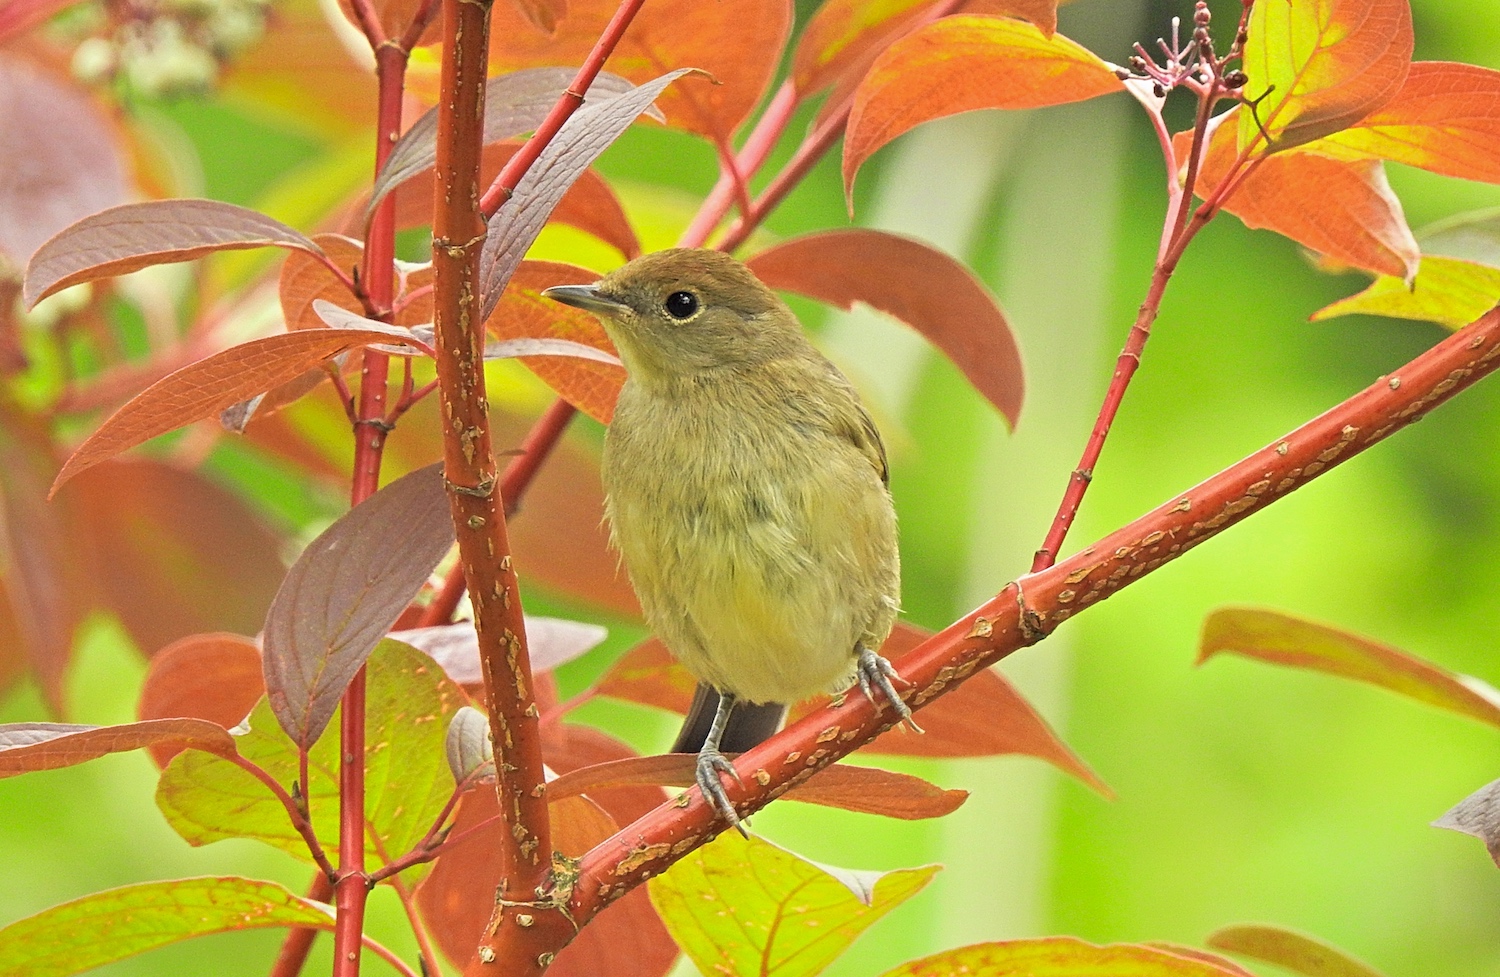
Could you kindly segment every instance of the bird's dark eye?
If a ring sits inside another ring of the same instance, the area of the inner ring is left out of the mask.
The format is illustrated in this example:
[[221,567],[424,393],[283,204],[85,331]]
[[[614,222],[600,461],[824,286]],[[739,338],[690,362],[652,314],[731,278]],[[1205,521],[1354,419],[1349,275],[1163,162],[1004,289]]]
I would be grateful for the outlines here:
[[677,291],[668,296],[664,304],[665,309],[669,315],[680,320],[689,318],[699,309],[699,303],[697,298],[693,293],[686,291]]

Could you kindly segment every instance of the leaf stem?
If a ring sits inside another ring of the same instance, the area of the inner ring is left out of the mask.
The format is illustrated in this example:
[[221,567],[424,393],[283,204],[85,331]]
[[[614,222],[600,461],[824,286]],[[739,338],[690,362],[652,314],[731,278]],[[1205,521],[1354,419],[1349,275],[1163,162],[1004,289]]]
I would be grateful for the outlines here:
[[[312,927],[291,928],[286,937],[267,977],[298,977],[314,942],[320,930]],[[318,871],[310,884],[306,898],[317,902],[328,903],[333,895],[333,886],[328,874]]]
[[417,942],[423,973],[429,977],[439,977],[442,973],[431,939],[417,909],[414,891],[398,877],[390,880]]
[[236,753],[223,757],[246,771],[264,784],[284,807],[294,828],[307,844],[312,858],[324,875],[331,880],[337,875],[336,870],[327,858],[308,818],[292,796],[271,774],[258,764]]

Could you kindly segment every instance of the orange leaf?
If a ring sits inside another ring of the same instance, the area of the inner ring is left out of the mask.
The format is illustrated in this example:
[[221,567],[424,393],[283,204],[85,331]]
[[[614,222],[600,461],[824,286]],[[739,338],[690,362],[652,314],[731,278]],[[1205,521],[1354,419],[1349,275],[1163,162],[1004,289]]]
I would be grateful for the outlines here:
[[555,33],[559,21],[566,17],[568,10],[568,0],[511,0],[513,6],[538,30],[549,36]]
[[75,765],[113,753],[130,751],[161,743],[177,743],[221,756],[230,756],[236,752],[234,740],[222,726],[201,719],[181,718],[154,720],[110,726],[85,726],[50,723],[19,723],[0,726],[0,778],[31,772]]
[[[1224,203],[1224,209],[1240,218],[1247,227],[1272,230],[1344,264],[1408,280],[1416,274],[1422,255],[1399,202],[1387,181],[1382,164],[1376,160],[1340,160],[1307,150],[1270,155],[1249,164],[1253,167]],[[1212,136],[1197,188],[1198,196],[1206,196],[1216,189],[1236,157],[1231,116],[1227,114]]]
[[859,301],[905,322],[942,350],[980,392],[1005,415],[1012,427],[1017,423],[1024,394],[1024,379],[1019,349],[1003,313],[985,287],[959,261],[921,242],[877,230],[849,229],[808,235],[777,245],[749,259],[746,263],[771,287],[793,291],[849,310]]
[[1049,937],[973,944],[909,962],[887,972],[883,977],[949,977],[954,974],[970,974],[976,977],[1009,977],[1023,974],[1027,977],[1242,977],[1244,970],[1205,954],[1183,955],[1173,949],[1139,944],[1094,945],[1073,937]]
[[93,574],[107,606],[115,612],[139,647],[148,654],[186,635],[218,629],[252,633],[260,629],[263,616],[283,577],[282,540],[241,498],[196,473],[148,459],[111,461],[80,476],[64,494],[89,537],[94,556]]
[[1032,108],[1075,102],[1124,89],[1112,68],[1086,49],[1061,35],[1046,36],[1033,25],[1003,18],[956,16],[936,21],[894,43],[876,61],[858,87],[845,136],[843,174],[847,194],[862,163],[880,147],[923,122],[971,110]]
[[1220,652],[1231,652],[1275,664],[1313,670],[1376,685],[1420,701],[1500,727],[1500,692],[1472,677],[1456,674],[1399,650],[1352,633],[1273,611],[1248,608],[1227,608],[1213,612],[1204,622],[1198,662],[1202,663]]
[[[294,251],[288,255],[282,266],[279,278],[279,296],[284,322],[288,330],[316,329],[327,327],[311,308],[315,299],[325,300],[358,315],[365,313],[362,304],[324,262],[307,253]],[[359,274],[364,249],[359,242],[339,234],[319,234],[312,239],[336,265],[352,274]]]
[[72,454],[53,483],[52,493],[81,471],[163,433],[216,414],[227,407],[293,379],[343,350],[370,343],[389,343],[400,334],[370,328],[324,329],[278,334],[247,342],[202,359],[161,379],[117,410]]
[[[862,75],[880,52],[929,18],[940,0],[886,0],[877,4],[866,0],[829,0],[820,6],[800,36],[791,70],[799,95],[804,98],[848,78]],[[1049,37],[1056,31],[1058,0],[970,0],[951,12],[1014,15],[1030,21]]]
[[[723,145],[762,97],[775,72],[790,31],[792,16],[791,0],[653,0],[642,7],[609,60],[608,69],[640,85],[671,69],[690,67],[708,72],[719,84],[697,80],[665,91],[657,101],[669,125],[702,135]],[[568,14],[551,38],[539,34],[511,4],[496,5],[492,11],[490,74],[521,68],[551,65],[576,66],[584,60],[618,7],[616,0],[571,0]]]
[[[412,22],[419,9],[424,6],[427,0],[370,0],[382,29],[387,37],[393,40],[401,38]],[[435,43],[440,36],[441,13],[431,18],[418,43],[423,44]],[[360,29],[360,23],[354,14],[351,0],[338,0],[339,9],[352,26]]]
[[[787,798],[813,804],[907,820],[941,817],[957,809],[968,797],[967,791],[942,789],[920,778],[875,768],[833,764],[782,795]],[[696,757],[689,754],[668,754],[611,761],[577,770],[548,783],[550,798],[566,798],[606,787],[629,785],[658,785],[690,788],[695,782]]]
[[1332,155],[1381,158],[1420,167],[1443,175],[1500,184],[1500,71],[1462,63],[1420,62],[1413,64],[1404,84],[1395,97],[1354,125],[1305,147]]
[[1300,2],[1258,2],[1251,10],[1243,66],[1250,80],[1244,87],[1245,98],[1257,100],[1255,113],[1241,114],[1237,149],[1260,147],[1269,136],[1272,151],[1286,149],[1347,128],[1387,102],[1400,90],[1410,67],[1414,41],[1408,0],[1304,0]]
[[[137,708],[139,719],[192,718],[207,720],[229,729],[237,725],[249,714],[264,691],[260,653],[253,641],[235,634],[215,633],[192,635],[163,648],[153,656],[144,681]],[[147,747],[158,767],[164,767],[183,747],[177,743],[158,743]]]
[[596,693],[687,714],[697,682],[675,659],[660,640],[653,637],[630,649],[615,662],[600,680]]
[[[527,261],[518,266],[487,325],[491,334],[499,340],[548,337],[574,341],[616,356],[614,348],[596,318],[585,312],[568,308],[541,296],[542,289],[561,284],[583,284],[599,279],[597,273],[562,263]],[[626,375],[622,367],[579,357],[524,357],[521,361],[569,402],[603,423],[608,423]]]
[[[639,756],[629,746],[606,733],[588,726],[557,721],[543,722],[541,729],[544,760],[548,767],[561,775],[589,766]],[[630,824],[666,801],[667,795],[657,786],[631,786],[589,792],[589,797],[622,825]]]

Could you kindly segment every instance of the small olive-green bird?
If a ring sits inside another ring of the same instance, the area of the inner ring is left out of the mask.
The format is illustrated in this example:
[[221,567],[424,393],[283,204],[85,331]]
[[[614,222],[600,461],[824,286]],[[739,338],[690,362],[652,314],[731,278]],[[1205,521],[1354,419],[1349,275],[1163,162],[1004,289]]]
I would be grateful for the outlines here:
[[[908,723],[912,714],[890,683],[896,672],[876,651],[890,632],[900,607],[897,530],[882,439],[851,385],[809,342],[791,310],[742,263],[716,250],[674,249],[642,256],[591,285],[553,286],[544,295],[599,316],[628,374],[606,435],[602,463],[608,522],[649,625],[701,685],[678,748],[692,749],[699,738],[696,778],[704,796],[731,824],[742,829],[719,774],[739,778],[720,749],[742,750],[774,732],[783,713],[781,705],[858,684],[878,707],[877,689]],[[700,726],[711,709],[713,718],[705,737]],[[730,728],[737,711],[744,730]]]

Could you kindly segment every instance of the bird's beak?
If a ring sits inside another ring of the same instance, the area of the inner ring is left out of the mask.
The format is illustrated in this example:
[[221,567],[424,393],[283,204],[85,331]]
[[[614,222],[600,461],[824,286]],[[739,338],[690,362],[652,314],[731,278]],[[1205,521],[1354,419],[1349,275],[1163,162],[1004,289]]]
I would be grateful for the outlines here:
[[591,312],[595,314],[615,318],[629,308],[624,304],[604,296],[592,285],[561,285],[544,289],[542,295],[555,301]]

